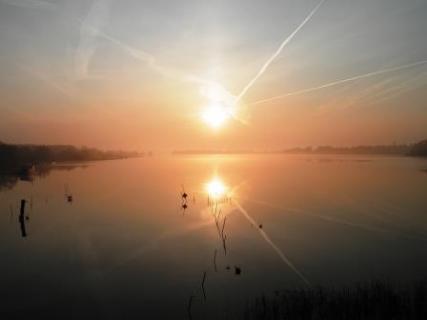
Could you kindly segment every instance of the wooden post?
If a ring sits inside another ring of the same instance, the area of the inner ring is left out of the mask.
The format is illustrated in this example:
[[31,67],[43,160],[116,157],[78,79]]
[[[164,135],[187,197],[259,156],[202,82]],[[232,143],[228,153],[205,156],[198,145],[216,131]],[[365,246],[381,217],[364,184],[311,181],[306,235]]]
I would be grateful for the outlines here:
[[26,237],[27,236],[25,222],[25,208],[26,200],[22,198],[21,203],[19,219],[21,229],[21,233],[22,237]]

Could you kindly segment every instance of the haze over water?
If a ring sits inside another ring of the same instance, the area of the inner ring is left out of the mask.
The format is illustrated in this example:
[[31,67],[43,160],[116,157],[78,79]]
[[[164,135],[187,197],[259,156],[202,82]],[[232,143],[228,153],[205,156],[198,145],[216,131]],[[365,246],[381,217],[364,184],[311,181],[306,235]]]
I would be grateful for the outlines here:
[[[225,314],[240,315],[247,300],[263,294],[272,295],[277,290],[308,287],[260,234],[264,232],[293,265],[313,286],[353,284],[360,281],[389,280],[394,283],[424,280],[427,267],[427,196],[427,160],[406,157],[311,155],[249,155],[193,156],[161,156],[115,161],[96,162],[69,170],[54,170],[32,182],[19,181],[14,185],[0,189],[0,277],[3,314],[31,311],[66,317],[76,317],[94,315],[112,319],[133,315],[151,318],[186,318],[189,296],[194,296],[192,310],[194,317],[216,319]],[[206,187],[214,179],[220,181],[229,192],[230,199],[219,204],[226,221],[226,255],[214,221]],[[26,238],[22,237],[19,220],[19,203],[22,198],[27,199]],[[182,192],[188,193],[188,209],[182,210]],[[243,208],[259,226],[252,226],[239,208]],[[204,271],[206,302],[201,287]],[[72,194],[73,202],[67,202],[66,193]],[[239,267],[242,273],[236,274],[235,267]]]
[[138,319],[353,320],[427,320],[427,41],[427,0],[215,0],[0,0],[0,293],[0,319]]

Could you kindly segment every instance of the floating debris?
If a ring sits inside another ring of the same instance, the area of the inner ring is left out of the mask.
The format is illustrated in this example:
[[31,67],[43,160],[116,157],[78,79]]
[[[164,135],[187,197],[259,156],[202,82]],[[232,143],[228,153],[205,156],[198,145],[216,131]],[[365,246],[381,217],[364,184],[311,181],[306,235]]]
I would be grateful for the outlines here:
[[73,196],[71,192],[70,193],[68,184],[65,184],[64,187],[64,192],[65,198],[68,203],[72,203],[73,201]]
[[182,184],[182,189],[181,196],[183,200],[187,200],[188,195],[185,191],[184,187]]
[[233,267],[235,268],[235,275],[240,275],[241,273],[241,268],[237,266]]

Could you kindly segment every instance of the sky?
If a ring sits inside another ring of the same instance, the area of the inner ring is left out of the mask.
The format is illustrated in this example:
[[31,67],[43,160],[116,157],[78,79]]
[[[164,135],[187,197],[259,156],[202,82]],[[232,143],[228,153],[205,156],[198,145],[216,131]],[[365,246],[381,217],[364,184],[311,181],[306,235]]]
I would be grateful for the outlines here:
[[[269,150],[298,146],[408,143],[427,138],[427,0],[277,0],[273,1],[239,0],[149,0],[0,0],[0,141],[12,143],[61,144],[83,145],[109,149],[158,150],[193,149],[236,149]],[[230,109],[226,121],[221,127],[213,128],[203,121],[205,112],[214,103]]]

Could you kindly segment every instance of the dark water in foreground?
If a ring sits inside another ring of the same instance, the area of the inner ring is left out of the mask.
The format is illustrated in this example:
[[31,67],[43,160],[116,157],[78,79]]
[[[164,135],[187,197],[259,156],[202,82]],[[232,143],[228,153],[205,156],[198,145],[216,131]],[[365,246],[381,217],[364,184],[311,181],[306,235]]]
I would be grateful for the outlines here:
[[[358,156],[268,155],[242,156],[199,156],[161,157],[99,162],[68,170],[54,170],[32,182],[5,183],[0,190],[0,316],[20,318],[24,315],[45,315],[54,318],[71,318],[80,319],[91,316],[102,318],[188,319],[189,303],[193,319],[233,317],[241,314],[247,301],[263,294],[272,294],[277,290],[314,285],[334,286],[347,285],[360,281],[381,280],[403,283],[427,279],[427,172],[427,161],[418,159]],[[19,218],[20,199],[27,199],[25,225],[27,236],[22,238],[22,223]],[[187,210],[182,209],[182,192],[187,193]],[[66,195],[72,195],[72,202],[68,201]],[[204,292],[201,287],[205,273]]]

